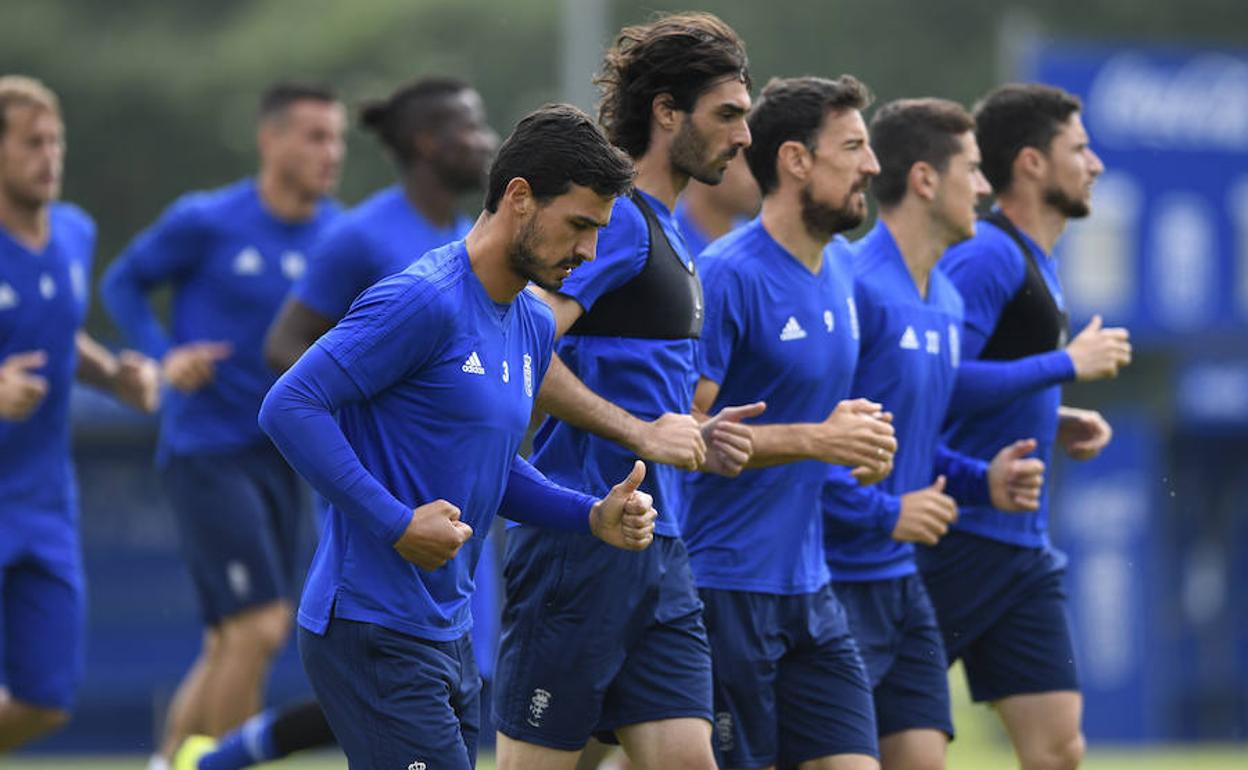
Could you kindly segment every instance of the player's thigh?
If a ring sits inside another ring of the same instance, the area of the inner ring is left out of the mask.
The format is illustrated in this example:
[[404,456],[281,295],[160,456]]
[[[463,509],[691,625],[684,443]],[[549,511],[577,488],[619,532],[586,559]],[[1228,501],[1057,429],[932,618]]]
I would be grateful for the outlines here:
[[635,554],[606,546],[591,536],[555,533],[535,527],[517,527],[509,531],[503,572],[507,593],[495,672],[495,719],[499,731],[512,739],[563,751],[580,751],[598,726],[608,689],[616,679],[634,641],[649,623],[647,609],[643,604],[654,557],[649,551]]
[[1072,635],[1061,571],[1053,571],[1037,576],[1029,576],[1029,583],[1004,599],[993,623],[962,655],[973,701],[981,702],[998,701],[1011,696],[1064,691],[1079,691]]
[[818,759],[812,767],[878,767],[878,735],[870,683],[843,610],[832,594],[831,588],[825,586],[824,592],[807,597],[808,627],[817,632],[782,659],[776,687],[782,766],[805,766]]
[[756,768],[774,765],[780,755],[780,737],[777,720],[777,691],[780,662],[785,653],[780,626],[780,603],[785,597],[749,592],[702,588],[699,592],[705,605],[704,617],[711,649],[714,717],[713,746],[719,766],[725,768]]
[[68,710],[71,706],[85,667],[85,593],[82,567],[76,531],[66,523],[64,531],[50,534],[29,555],[5,568],[2,591],[3,618],[0,624],[5,633],[3,645],[5,674],[11,698],[26,704],[47,709]]
[[921,581],[912,576],[895,582],[896,599],[902,610],[895,627],[897,642],[891,666],[873,689],[879,735],[886,736],[901,733],[936,731],[947,741],[953,734],[953,729],[947,669],[941,633]]
[[271,499],[240,457],[226,454],[172,456],[162,472],[164,486],[175,515],[182,551],[200,600],[202,614],[207,625],[213,625],[248,608],[289,597],[290,591],[279,543],[273,527]]
[[457,651],[448,643],[429,643],[371,624],[332,619],[323,636],[300,628],[299,645],[306,672],[328,721],[353,769],[369,770],[426,765],[430,767],[470,770],[476,749],[467,745],[460,719],[460,708],[456,701],[463,673]]
[[634,770],[715,770],[716,765],[711,746],[711,725],[706,719],[685,717],[659,720],[617,728],[616,733]]
[[581,749],[569,750],[557,749],[512,738],[500,731],[497,735],[496,750],[496,770],[574,770],[582,753]]
[[1084,743],[1080,728],[1082,711],[1082,695],[1075,691],[1057,691],[1010,696],[994,702],[994,706],[1006,729],[1024,770],[1056,768],[1075,768],[1083,757]]
[[949,737],[944,731],[932,729],[908,729],[882,736],[880,740],[881,766],[884,770],[943,770],[946,766],[946,756]]

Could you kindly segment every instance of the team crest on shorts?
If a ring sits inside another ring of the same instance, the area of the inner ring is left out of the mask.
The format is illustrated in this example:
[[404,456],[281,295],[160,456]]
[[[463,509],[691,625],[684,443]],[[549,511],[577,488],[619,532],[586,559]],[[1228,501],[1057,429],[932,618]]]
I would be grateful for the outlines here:
[[552,696],[550,692],[540,688],[536,688],[533,693],[529,706],[529,712],[528,723],[532,726],[539,727],[543,721],[545,712],[549,707]]
[[730,712],[722,711],[715,714],[715,727],[716,739],[718,746],[721,751],[732,751],[735,745],[734,734],[734,723],[733,716]]

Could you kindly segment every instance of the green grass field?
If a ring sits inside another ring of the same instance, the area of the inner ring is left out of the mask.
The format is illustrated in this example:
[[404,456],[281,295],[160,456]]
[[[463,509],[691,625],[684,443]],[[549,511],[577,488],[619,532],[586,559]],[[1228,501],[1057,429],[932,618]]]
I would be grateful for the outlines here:
[[[1128,749],[1091,746],[1083,770],[1248,770],[1248,744],[1234,746],[1196,747],[1163,746]],[[960,735],[950,749],[948,764],[949,770],[1008,770],[1017,766],[996,718],[988,708],[972,704],[967,696],[960,671],[956,668],[950,679],[953,691],[955,720]],[[144,770],[146,756],[119,757],[63,756],[5,758],[0,767],[10,770]],[[274,770],[346,770],[345,760],[334,754],[316,754],[292,757],[282,762],[263,766]],[[482,756],[477,770],[495,770],[491,756]]]

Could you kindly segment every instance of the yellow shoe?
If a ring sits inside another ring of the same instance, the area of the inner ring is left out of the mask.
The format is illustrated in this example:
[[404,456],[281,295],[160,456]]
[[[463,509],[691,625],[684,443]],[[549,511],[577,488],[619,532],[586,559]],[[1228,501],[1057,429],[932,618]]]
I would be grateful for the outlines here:
[[214,738],[202,735],[191,735],[184,739],[174,756],[173,770],[198,770],[199,759],[216,749],[217,742]]

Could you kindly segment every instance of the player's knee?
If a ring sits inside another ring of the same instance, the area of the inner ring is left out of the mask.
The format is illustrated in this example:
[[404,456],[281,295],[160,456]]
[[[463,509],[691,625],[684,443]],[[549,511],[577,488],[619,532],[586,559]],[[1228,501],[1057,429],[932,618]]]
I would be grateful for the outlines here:
[[291,632],[292,621],[290,608],[285,602],[267,605],[246,611],[226,621],[221,628],[221,638],[223,644],[232,648],[241,646],[268,655],[276,654],[287,641]]
[[16,711],[18,715],[16,722],[21,725],[20,732],[24,740],[30,740],[55,731],[65,726],[71,718],[71,713],[68,709],[43,707],[31,705],[15,700],[10,702],[10,708]]
[[1042,746],[1038,746],[1026,756],[1020,757],[1023,770],[1076,770],[1082,761],[1085,751],[1085,742],[1082,734],[1077,734],[1064,740],[1055,741]]

